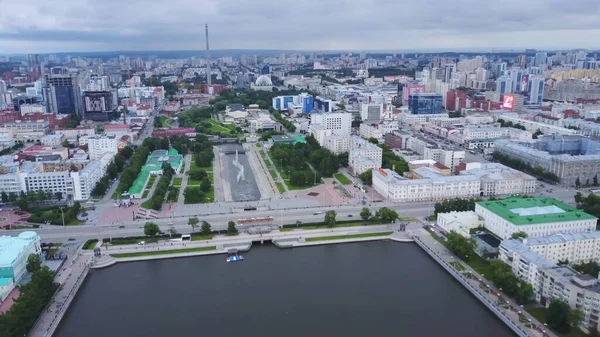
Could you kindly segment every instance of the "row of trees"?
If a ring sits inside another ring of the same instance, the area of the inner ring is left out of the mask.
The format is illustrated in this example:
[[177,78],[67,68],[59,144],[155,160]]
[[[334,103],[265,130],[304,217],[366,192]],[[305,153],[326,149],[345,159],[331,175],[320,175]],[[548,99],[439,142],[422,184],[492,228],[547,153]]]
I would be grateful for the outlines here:
[[30,203],[36,202],[40,202],[52,200],[63,200],[63,193],[61,192],[52,193],[52,192],[41,190],[35,191],[31,190],[26,193],[22,191],[20,193],[8,192],[10,193],[2,192],[0,196],[3,203],[12,203],[17,205],[21,202]]
[[587,213],[600,218],[600,196],[598,196],[593,193],[589,194],[586,198],[581,192],[577,192],[574,198],[576,203],[576,207],[582,210]]
[[295,132],[296,128],[295,126],[292,122],[288,120],[283,118],[281,114],[273,108],[272,107],[268,109],[276,120],[280,123],[290,132]]
[[187,204],[193,204],[204,203],[205,201],[205,193],[202,191],[201,187],[195,186],[189,186],[187,187],[186,187],[183,193],[184,197],[184,203]]
[[20,296],[5,314],[0,315],[0,336],[25,336],[33,326],[38,317],[52,297],[58,287],[53,281],[54,275],[50,269],[46,266],[41,266],[41,261],[39,256],[33,254],[28,257],[26,267],[28,272],[32,273],[31,281],[26,284],[19,286]]
[[[514,298],[519,304],[523,304],[529,302],[533,294],[533,289],[531,285],[517,278],[513,273],[511,267],[500,260],[493,260],[489,263],[488,270],[485,276],[497,287],[509,296]],[[446,247],[460,258],[467,261],[474,258],[478,258],[475,252],[476,243],[474,239],[465,237],[453,231],[446,235]]]
[[[579,309],[572,309],[569,304],[558,299],[552,299],[546,312],[546,319],[548,326],[555,331],[563,334],[567,334],[573,329],[578,329],[579,324],[584,318],[584,313]],[[590,336],[598,336],[597,328],[593,327],[592,326]]]
[[63,225],[63,219],[65,225],[70,223],[76,220],[77,216],[81,210],[81,205],[79,201],[75,201],[73,206],[60,208],[56,207],[46,208],[42,208],[38,210],[33,210],[31,215],[27,218],[28,222],[37,223],[45,223],[47,222],[54,225]]
[[140,172],[142,168],[145,164],[148,156],[151,150],[145,145],[146,141],[145,140],[143,145],[138,147],[133,153],[130,158],[129,163],[124,169],[119,177],[119,184],[115,192],[119,195],[129,190],[133,184]]
[[11,147],[10,147],[0,150],[0,156],[7,155],[8,155],[14,152],[15,151],[20,150],[25,145],[21,142],[20,142],[18,143],[17,143]]
[[475,203],[481,201],[481,199],[449,199],[441,202],[436,203],[434,207],[434,214],[436,215],[439,213],[446,213],[456,211],[460,212],[467,211],[475,211]]
[[151,208],[158,211],[161,209],[163,204],[171,182],[175,172],[169,163],[163,163],[161,168],[162,170],[162,175],[156,187],[152,196],[149,200]]
[[373,214],[369,208],[365,207],[360,211],[360,216],[363,221],[375,221],[381,223],[391,223],[397,219],[398,219],[398,213],[394,210],[384,207],[380,209]]
[[527,130],[526,129],[523,125],[519,124],[513,124],[513,122],[512,121],[508,121],[508,122],[502,119],[498,119],[497,122],[501,124],[499,125],[502,127],[507,127],[519,129],[523,130]]
[[492,155],[493,159],[505,165],[510,167],[530,174],[551,182],[559,182],[560,179],[553,173],[545,171],[542,166],[533,166],[529,163],[525,163],[519,159],[511,157],[505,154],[495,151]]
[[[585,186],[591,186],[596,187],[600,186],[598,179],[598,175],[596,174],[593,178],[591,184],[589,178],[587,179],[586,180]],[[579,177],[577,177],[575,182],[575,186],[576,188],[580,188],[582,186],[581,181]]]
[[92,193],[95,196],[103,196],[106,192],[110,186],[110,182],[118,177],[123,170],[128,159],[130,159],[134,152],[131,147],[126,147],[115,156],[113,161],[107,167],[106,174],[96,184]]

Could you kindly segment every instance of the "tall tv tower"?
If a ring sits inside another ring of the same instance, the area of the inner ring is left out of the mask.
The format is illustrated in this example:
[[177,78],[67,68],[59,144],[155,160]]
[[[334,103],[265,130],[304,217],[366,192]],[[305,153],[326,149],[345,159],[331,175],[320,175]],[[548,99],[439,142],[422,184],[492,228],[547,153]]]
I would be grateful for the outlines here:
[[207,66],[206,70],[207,76],[207,84],[210,85],[212,84],[212,79],[211,68],[210,59],[209,40],[208,28],[208,24],[205,24],[206,42],[206,50]]

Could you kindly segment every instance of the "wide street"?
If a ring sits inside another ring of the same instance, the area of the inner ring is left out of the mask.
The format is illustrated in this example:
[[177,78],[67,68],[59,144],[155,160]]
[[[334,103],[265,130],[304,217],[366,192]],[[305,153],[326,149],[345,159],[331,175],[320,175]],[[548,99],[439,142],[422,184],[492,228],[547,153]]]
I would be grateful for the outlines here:
[[[100,239],[114,237],[143,236],[143,224],[148,221],[156,222],[165,233],[171,223],[179,233],[192,233],[192,228],[187,224],[189,217],[185,216],[179,217],[174,217],[149,220],[141,219],[134,221],[129,218],[114,223],[73,226],[62,227],[62,226],[45,225],[36,230],[44,242],[55,242],[82,241],[89,239]],[[298,221],[304,223],[323,222],[325,210],[336,210],[338,221],[349,220],[361,221],[359,214],[364,206],[348,205],[336,206],[269,210],[240,212],[199,216],[200,221],[208,221],[212,226],[212,230],[226,230],[228,221],[244,218],[261,217],[271,216],[275,218],[273,222],[279,225],[286,224],[294,224]],[[373,213],[378,209],[385,206],[396,210],[401,218],[413,217],[421,218],[432,213],[432,204],[420,204],[381,205],[369,207]],[[6,230],[7,235],[17,236],[22,230]]]

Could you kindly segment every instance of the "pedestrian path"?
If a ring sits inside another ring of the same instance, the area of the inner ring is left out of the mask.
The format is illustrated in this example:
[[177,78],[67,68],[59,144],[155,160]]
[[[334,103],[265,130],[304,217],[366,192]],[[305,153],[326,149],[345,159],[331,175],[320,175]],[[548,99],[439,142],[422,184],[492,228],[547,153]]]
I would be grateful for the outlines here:
[[515,300],[506,296],[490,282],[485,279],[485,278],[459,259],[450,251],[431,236],[428,232],[423,229],[419,229],[416,233],[416,238],[420,243],[424,245],[439,258],[449,265],[459,263],[465,270],[455,270],[459,273],[461,273],[467,283],[471,285],[471,289],[475,289],[477,293],[515,325],[525,332],[527,336],[538,337],[558,337],[550,331],[547,331],[545,326],[523,310],[522,306],[518,306]]
[[191,167],[191,162],[192,156],[191,154],[187,154],[184,158],[184,173],[180,176],[182,180],[179,190],[179,195],[177,203],[177,206],[181,206],[184,205],[184,193],[186,186],[187,188],[188,180],[189,176],[188,175],[189,172]]

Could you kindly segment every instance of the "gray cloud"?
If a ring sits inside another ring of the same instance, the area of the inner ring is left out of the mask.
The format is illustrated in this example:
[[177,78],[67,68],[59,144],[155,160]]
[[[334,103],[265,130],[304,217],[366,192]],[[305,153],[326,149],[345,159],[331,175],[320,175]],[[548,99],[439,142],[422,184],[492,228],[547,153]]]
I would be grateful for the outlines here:
[[204,44],[204,23],[208,23],[211,31],[211,46],[215,49],[294,49],[307,50],[342,49],[364,50],[375,49],[399,50],[406,49],[487,49],[496,47],[519,48],[594,48],[600,34],[600,0],[506,0],[501,2],[488,0],[431,0],[411,1],[377,0],[228,0],[172,0],[168,1],[150,0],[55,0],[50,2],[42,0],[1,0],[0,23],[0,51],[5,52],[44,52],[97,50],[202,49]]

